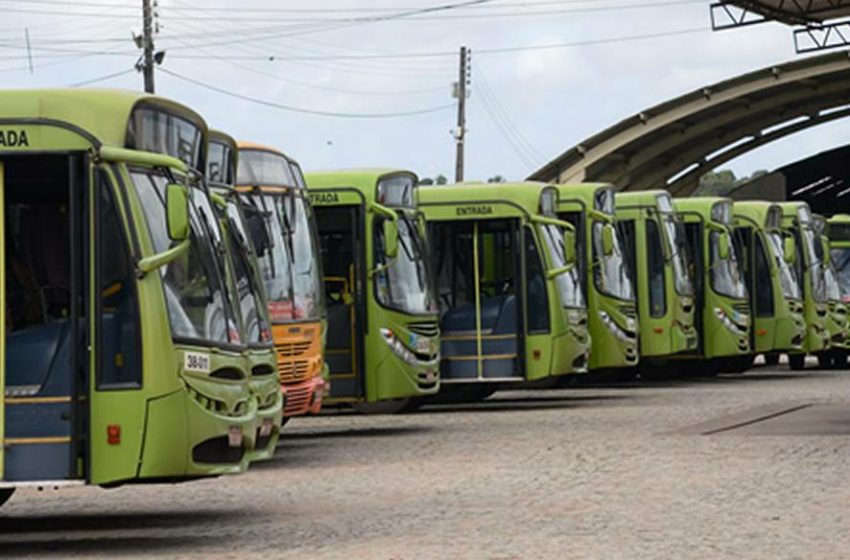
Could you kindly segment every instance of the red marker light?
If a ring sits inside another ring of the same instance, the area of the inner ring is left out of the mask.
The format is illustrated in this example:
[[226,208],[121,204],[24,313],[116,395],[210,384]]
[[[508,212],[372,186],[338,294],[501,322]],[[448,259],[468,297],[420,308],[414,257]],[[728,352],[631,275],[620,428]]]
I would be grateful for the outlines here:
[[534,349],[532,353],[534,361],[535,360],[540,360],[542,355],[540,350],[538,349]]
[[654,327],[653,330],[654,333],[658,334],[662,334],[664,331],[663,327]]
[[121,441],[121,426],[116,424],[112,424],[107,426],[107,443],[110,445],[119,445]]

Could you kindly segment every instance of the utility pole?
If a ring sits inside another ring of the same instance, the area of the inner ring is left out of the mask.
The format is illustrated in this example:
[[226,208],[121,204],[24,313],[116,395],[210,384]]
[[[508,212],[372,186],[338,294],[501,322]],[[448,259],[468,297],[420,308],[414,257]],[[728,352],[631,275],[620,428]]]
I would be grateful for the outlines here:
[[142,0],[143,14],[143,53],[142,70],[144,77],[144,84],[145,92],[153,94],[155,90],[154,81],[154,52],[153,29],[153,12],[151,4],[151,0]]
[[456,157],[455,182],[462,182],[464,179],[464,148],[466,132],[466,100],[468,96],[468,92],[467,88],[471,82],[470,52],[464,45],[460,50],[459,79],[454,85],[454,95],[458,100],[458,114],[457,127],[453,132],[456,142]]

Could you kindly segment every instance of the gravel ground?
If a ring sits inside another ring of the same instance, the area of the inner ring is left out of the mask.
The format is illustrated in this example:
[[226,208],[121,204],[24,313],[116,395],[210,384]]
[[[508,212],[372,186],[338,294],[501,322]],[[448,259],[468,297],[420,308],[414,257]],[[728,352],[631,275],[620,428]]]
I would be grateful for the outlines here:
[[51,558],[69,557],[256,558],[347,558],[409,559],[430,558],[678,558],[824,558],[850,558],[850,439],[845,435],[736,435],[735,429],[706,437],[687,428],[764,405],[850,401],[850,376],[845,372],[792,372],[758,369],[745,376],[616,387],[585,387],[545,391],[500,393],[480,404],[430,409],[402,416],[362,416],[344,413],[291,421],[277,457],[242,476],[170,486],[127,487],[111,490],[84,488],[45,492],[21,491],[0,512],[0,556]]

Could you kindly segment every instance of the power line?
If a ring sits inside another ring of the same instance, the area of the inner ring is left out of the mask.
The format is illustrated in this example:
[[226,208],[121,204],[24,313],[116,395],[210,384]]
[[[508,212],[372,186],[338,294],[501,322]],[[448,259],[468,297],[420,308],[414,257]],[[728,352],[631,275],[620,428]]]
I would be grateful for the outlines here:
[[455,104],[450,104],[415,110],[385,113],[353,113],[317,110],[283,104],[260,99],[217,87],[203,81],[179,74],[161,67],[160,71],[173,77],[215,92],[245,101],[260,105],[298,113],[329,117],[360,119],[395,118],[433,113],[453,108]]
[[91,79],[71,84],[67,87],[75,88],[93,84],[101,82],[117,77],[133,73],[137,73],[136,72],[135,68],[130,68],[118,72],[112,73],[106,75]]

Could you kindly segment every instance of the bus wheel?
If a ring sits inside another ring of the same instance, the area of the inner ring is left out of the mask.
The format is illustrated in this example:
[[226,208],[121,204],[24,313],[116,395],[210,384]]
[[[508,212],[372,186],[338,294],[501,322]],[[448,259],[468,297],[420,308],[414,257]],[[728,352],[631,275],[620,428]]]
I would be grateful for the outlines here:
[[409,397],[404,399],[395,399],[370,403],[360,403],[353,405],[355,410],[363,414],[375,415],[378,414],[396,414],[411,410],[415,410],[419,406],[414,406]]
[[843,369],[847,367],[847,360],[848,356],[846,350],[835,350],[832,356],[831,365],[832,369]]
[[11,498],[16,489],[12,488],[10,489],[0,489],[0,508]]
[[820,369],[831,369],[832,365],[832,356],[830,352],[825,352],[817,355],[818,365]]
[[764,361],[765,365],[770,366],[775,366],[779,364],[780,356],[778,353],[768,353],[764,355]]
[[805,369],[805,354],[788,354],[788,360],[790,369],[794,371],[800,371]]

